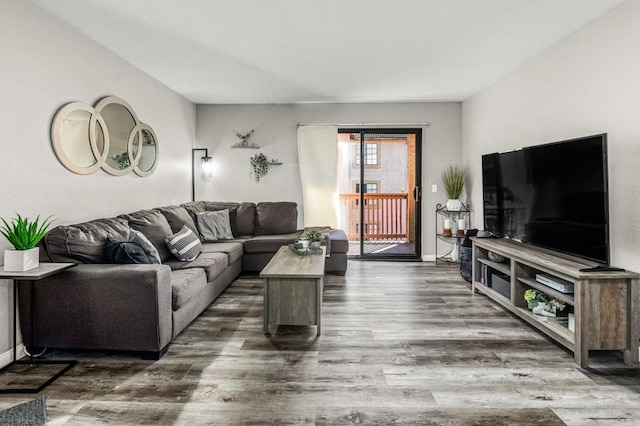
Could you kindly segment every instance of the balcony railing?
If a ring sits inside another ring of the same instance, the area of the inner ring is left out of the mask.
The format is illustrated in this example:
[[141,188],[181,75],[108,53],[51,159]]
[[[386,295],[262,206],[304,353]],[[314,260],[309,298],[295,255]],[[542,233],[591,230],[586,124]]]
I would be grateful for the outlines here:
[[[364,193],[364,240],[379,239],[387,239],[400,240],[407,239],[408,208],[407,204],[408,198],[406,193]],[[345,193],[340,195],[341,203],[341,226],[345,228],[347,235],[349,239],[360,239],[360,193]]]

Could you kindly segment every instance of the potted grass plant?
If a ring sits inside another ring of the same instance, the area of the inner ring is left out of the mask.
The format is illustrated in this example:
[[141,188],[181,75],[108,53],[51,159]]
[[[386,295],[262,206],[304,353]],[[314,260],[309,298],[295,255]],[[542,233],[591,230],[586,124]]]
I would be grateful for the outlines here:
[[48,218],[41,222],[39,216],[33,221],[18,214],[17,217],[9,223],[1,217],[0,232],[13,246],[15,250],[5,250],[4,255],[4,271],[25,271],[39,267],[39,248],[36,246],[46,233],[51,223],[51,218]]
[[466,168],[455,165],[452,165],[443,171],[442,176],[442,181],[448,197],[447,206],[447,210],[452,211],[460,211],[462,206],[460,199],[459,199],[462,194],[466,180],[467,172]]

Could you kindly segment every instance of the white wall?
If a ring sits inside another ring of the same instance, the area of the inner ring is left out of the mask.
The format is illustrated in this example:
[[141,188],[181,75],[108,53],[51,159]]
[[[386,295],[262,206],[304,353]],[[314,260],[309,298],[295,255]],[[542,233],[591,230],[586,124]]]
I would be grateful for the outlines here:
[[[226,201],[292,201],[302,205],[302,195],[299,175],[297,145],[297,124],[390,123],[432,123],[423,131],[423,154],[422,158],[423,174],[422,255],[434,257],[435,205],[446,201],[446,195],[441,188],[437,194],[431,193],[431,184],[440,184],[440,173],[447,165],[461,162],[460,103],[396,103],[392,104],[307,104],[285,105],[197,105],[197,142],[199,147],[208,148],[213,158],[215,170],[213,180],[197,182],[196,199],[204,199]],[[282,161],[283,165],[270,168],[268,175],[257,184],[249,178],[249,158],[259,152],[264,152],[269,158],[275,157]],[[243,132],[255,129],[250,141],[261,146],[261,150],[231,149],[231,145],[238,142],[233,129]]]
[[482,228],[481,154],[600,133],[608,133],[611,260],[613,265],[640,272],[640,185],[639,181],[640,149],[640,8],[640,2],[628,1],[533,59],[518,70],[463,103],[463,148],[466,160],[472,167],[472,201],[476,211],[476,225]]
[[[123,213],[142,208],[185,202],[190,199],[190,150],[195,138],[195,105],[28,1],[3,1],[0,16],[0,137],[0,217],[10,219],[16,212],[30,217],[55,215],[55,224],[65,224]],[[50,141],[50,124],[57,109],[70,101],[82,101],[90,104],[107,95],[119,96],[131,104],[140,119],[151,126],[158,137],[160,157],[157,169],[150,177],[142,178],[133,174],[114,178],[100,170],[93,175],[81,176],[70,172],[59,163],[53,152]],[[12,311],[9,307],[12,299],[10,281],[0,281],[0,355],[11,347],[11,325]],[[10,247],[4,238],[0,237],[0,251]]]

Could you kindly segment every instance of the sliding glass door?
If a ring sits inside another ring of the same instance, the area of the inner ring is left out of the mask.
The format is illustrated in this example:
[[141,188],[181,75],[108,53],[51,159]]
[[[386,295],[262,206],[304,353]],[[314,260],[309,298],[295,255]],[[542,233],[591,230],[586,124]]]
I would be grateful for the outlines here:
[[346,230],[350,243],[349,256],[359,258],[420,259],[420,173],[421,129],[340,129],[338,133],[339,138],[339,168],[338,172],[340,199],[340,227]]

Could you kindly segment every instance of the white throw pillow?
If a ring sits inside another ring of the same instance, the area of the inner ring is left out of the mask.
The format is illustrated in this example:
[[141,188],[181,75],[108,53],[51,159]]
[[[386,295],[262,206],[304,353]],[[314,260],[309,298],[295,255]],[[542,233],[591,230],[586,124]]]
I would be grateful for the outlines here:
[[202,237],[205,241],[226,240],[234,239],[231,229],[229,211],[230,210],[226,209],[224,210],[200,212],[196,213],[197,224]]
[[196,236],[194,232],[185,225],[179,232],[165,237],[166,244],[173,255],[181,261],[192,261],[196,259],[202,250],[202,245],[200,239]]

